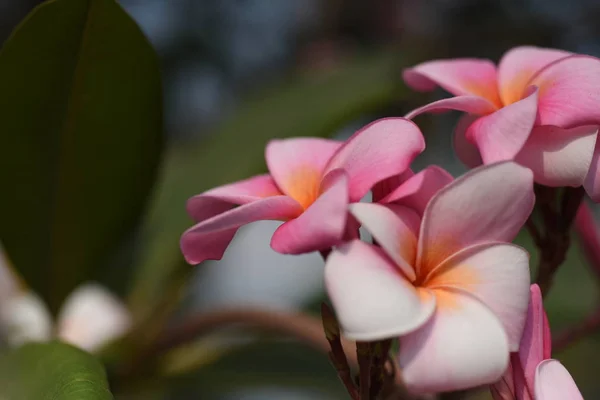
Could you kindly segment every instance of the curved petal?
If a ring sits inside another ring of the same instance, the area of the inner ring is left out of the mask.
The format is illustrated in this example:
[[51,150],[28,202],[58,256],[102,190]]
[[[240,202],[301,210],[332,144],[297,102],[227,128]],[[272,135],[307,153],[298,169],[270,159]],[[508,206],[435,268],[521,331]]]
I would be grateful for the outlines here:
[[533,171],[535,181],[543,185],[555,187],[568,186],[576,187],[582,185],[591,166],[598,130],[596,126],[586,126],[568,129],[546,126],[534,127],[526,143],[516,157],[515,161],[527,167]]
[[453,110],[479,115],[487,115],[499,109],[483,97],[469,95],[465,95],[455,97],[439,100],[418,108],[406,114],[405,118],[412,119],[421,114],[427,112],[438,113]]
[[215,188],[201,194],[192,197],[187,201],[186,208],[188,213],[197,223],[231,209],[235,205],[242,205],[268,197],[280,195],[282,194],[269,174],[265,174]]
[[546,360],[538,365],[535,380],[535,396],[536,400],[583,400],[583,397],[572,377],[563,365],[558,360]]
[[376,247],[355,239],[332,251],[325,264],[325,283],[327,291],[345,336],[351,339],[365,341],[396,337],[418,328],[430,317],[435,307],[435,300],[431,294],[418,291],[409,283],[389,260]]
[[432,165],[426,168],[405,181],[387,196],[380,200],[381,203],[397,203],[414,209],[418,214],[422,215],[427,204],[432,197],[442,188],[451,182],[453,178],[449,173],[439,166]]
[[585,125],[600,125],[600,119],[600,74],[600,59],[588,56],[573,55],[559,60],[549,65],[543,69],[531,80],[530,84],[539,87],[538,113],[539,117],[538,125],[552,125],[567,128]]
[[86,284],[79,287],[71,294],[67,298],[58,316],[57,329],[58,336],[65,341],[88,351],[94,351],[111,341],[126,333],[132,324],[132,317],[122,301],[102,286],[95,284]]
[[414,158],[424,150],[425,146],[423,135],[419,129],[413,122],[403,118],[384,118],[371,123],[354,134],[339,150],[331,159],[327,165],[325,173],[340,168],[347,172],[349,179],[350,202],[357,202],[372,189],[375,184],[385,179],[402,173],[407,170]]
[[531,78],[542,68],[560,59],[573,54],[566,51],[529,46],[521,46],[512,49],[505,53],[499,62],[498,71],[498,85],[501,99],[505,105],[511,104],[521,99]]
[[466,132],[469,127],[479,116],[467,114],[460,117],[455,128],[453,139],[453,147],[460,161],[468,167],[471,168],[475,168],[483,163],[479,150],[475,145],[466,138]]
[[410,391],[417,393],[430,393],[464,389],[495,382],[500,379],[508,365],[509,352],[506,335],[502,326],[493,313],[477,300],[468,295],[452,290],[434,290],[437,304],[436,311],[426,324],[419,329],[400,338],[399,364],[403,371],[403,380]]
[[297,217],[303,211],[300,205],[290,197],[284,196],[274,196],[243,205],[198,223],[183,233],[180,243],[181,249],[187,262],[191,264],[198,264],[206,260],[219,260],[240,226],[260,220],[285,220]]
[[485,98],[497,106],[501,107],[501,105],[497,89],[496,67],[491,61],[482,59],[454,59],[452,60],[436,60],[423,63],[403,71],[403,77],[408,86],[419,91],[431,91],[438,85],[450,93],[457,96],[466,95],[473,95]]
[[518,350],[525,323],[526,313],[529,301],[529,283],[530,279],[529,264],[529,255],[525,250],[515,245],[503,243],[485,243],[469,247],[453,255],[432,271],[423,284],[428,288],[450,288],[471,294],[489,308],[502,323],[508,337],[510,351],[514,352]]
[[393,191],[404,182],[416,174],[409,168],[404,172],[402,173],[383,180],[379,182],[373,187],[372,192],[372,200],[374,203],[378,202]]
[[487,116],[479,118],[470,124],[466,132],[466,137],[477,145],[482,159],[485,164],[500,161],[513,159],[522,148],[529,136],[536,120],[538,91],[534,88],[525,98],[501,109]]
[[417,237],[420,220],[419,216],[412,210],[403,206],[395,205],[389,205],[385,206],[372,203],[355,203],[350,206],[350,211],[354,216],[372,235],[377,242],[397,265],[411,282],[415,280],[416,276],[413,266],[416,260],[417,242]]
[[594,151],[588,172],[585,177],[583,185],[587,193],[594,202],[600,202],[600,140],[596,140]]
[[17,347],[28,342],[46,341],[51,340],[52,334],[52,316],[45,303],[38,295],[33,292],[28,291],[16,293],[0,305],[0,331],[10,346]]
[[475,244],[493,241],[510,242],[516,235],[532,211],[534,203],[533,182],[533,175],[531,171],[513,162],[503,162],[477,168],[458,178],[437,193],[431,200],[425,210],[421,225],[417,261],[417,276],[424,276],[449,256],[464,248]]
[[267,145],[265,151],[266,162],[271,175],[283,193],[293,198],[306,208],[316,199],[325,166],[334,153],[341,147],[342,142],[328,139],[316,138],[292,138],[271,140]]
[[521,345],[519,351],[519,358],[525,378],[526,386],[533,390],[535,381],[536,369],[539,363],[543,360],[551,357],[551,343],[550,330],[546,314],[543,307],[542,297],[541,292],[537,284],[532,284],[530,290],[530,299],[525,327],[521,341]]
[[318,250],[327,249],[337,244],[343,239],[347,221],[348,209],[348,180],[343,170],[335,170],[326,176],[321,189],[323,192],[307,210],[297,218],[286,222],[275,231],[271,240],[271,247],[276,251],[283,254],[299,254]]

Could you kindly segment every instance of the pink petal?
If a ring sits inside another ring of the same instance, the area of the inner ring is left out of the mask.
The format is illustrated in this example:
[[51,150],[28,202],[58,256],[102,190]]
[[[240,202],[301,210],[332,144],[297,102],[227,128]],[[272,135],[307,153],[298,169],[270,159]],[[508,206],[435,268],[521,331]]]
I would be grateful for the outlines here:
[[567,186],[577,187],[582,185],[591,166],[598,129],[594,126],[590,127],[585,126],[571,129],[564,129],[556,127],[541,126],[534,128],[528,140],[515,158],[517,162],[533,171],[535,181],[543,185],[556,187]]
[[585,125],[596,125],[600,124],[600,69],[600,59],[588,56],[578,56],[574,55],[560,60],[544,68],[529,83],[539,87],[539,101],[538,108],[539,118],[538,125],[552,125],[567,128]]
[[532,89],[532,93],[523,99],[505,107],[489,115],[477,119],[469,126],[466,132],[466,138],[477,144],[482,159],[485,164],[512,159],[522,148],[529,136],[536,120],[538,90]]
[[419,329],[400,338],[399,364],[403,371],[403,378],[408,390],[417,393],[432,393],[464,389],[495,382],[501,377],[508,365],[509,352],[506,335],[500,322],[489,309],[471,296],[451,290],[434,290],[437,306],[434,315]]
[[537,366],[535,381],[535,396],[536,400],[583,400],[583,397],[572,377],[563,365],[558,360],[545,360]]
[[266,145],[265,156],[268,168],[273,178],[283,193],[293,198],[306,208],[316,199],[325,166],[331,157],[341,146],[342,142],[327,139],[315,138],[291,138],[293,139],[272,140]]
[[416,276],[413,266],[416,258],[417,242],[417,237],[420,220],[419,216],[412,210],[406,207],[397,205],[389,205],[385,206],[372,203],[356,203],[350,206],[350,211],[354,216],[372,235],[375,240],[384,250],[387,254],[397,265],[411,282],[415,280]]
[[354,240],[343,245],[333,251],[328,258],[325,267],[325,282],[328,295],[332,303],[345,336],[354,340],[375,340],[394,337],[411,331],[422,325],[431,315],[435,307],[434,297],[427,293],[417,291],[376,247],[360,241]]
[[600,274],[600,236],[594,215],[587,202],[583,201],[578,210],[575,221],[575,229],[579,236],[585,254],[593,270],[596,274]]
[[446,171],[440,167],[434,165],[426,168],[405,181],[392,192],[380,201],[382,203],[396,203],[410,207],[422,215],[427,204],[432,197],[442,188],[451,182],[454,178]]
[[530,389],[534,388],[534,381],[536,372],[536,368],[541,361],[550,357],[551,339],[547,318],[543,307],[542,296],[538,285],[532,284],[530,290],[530,299],[525,327],[521,341],[521,345],[519,351],[519,357],[525,377],[526,384]]
[[194,196],[187,201],[187,210],[190,215],[197,223],[231,209],[235,205],[242,205],[268,197],[282,194],[269,174],[257,176],[244,180],[212,189],[199,195]]
[[438,113],[453,110],[465,112],[478,115],[486,115],[492,113],[498,109],[497,107],[488,100],[482,97],[470,95],[463,95],[460,96],[439,100],[416,109],[406,114],[405,118],[412,119],[417,116],[426,112]]
[[404,70],[403,77],[408,86],[419,91],[430,91],[434,89],[436,85],[440,86],[450,93],[457,96],[464,95],[473,95],[485,98],[497,106],[501,106],[500,100],[498,95],[496,81],[496,70],[495,66],[491,61],[482,59],[456,59],[452,60],[438,60],[426,62],[409,69]]
[[286,220],[300,215],[303,210],[296,201],[286,196],[273,196],[243,205],[200,222],[187,230],[181,237],[180,246],[186,261],[191,264],[198,264],[208,259],[215,260],[221,259],[225,250],[240,226],[260,220]]
[[335,170],[326,176],[320,189],[322,193],[317,199],[302,215],[283,224],[274,232],[271,242],[271,246],[274,250],[283,254],[298,254],[326,249],[338,244],[344,236],[347,221],[348,193],[348,180],[343,170]]
[[592,159],[589,170],[584,180],[583,185],[587,193],[594,202],[600,202],[600,140],[596,140],[594,151]]
[[478,148],[470,141],[466,137],[466,132],[470,125],[480,116],[466,114],[460,117],[455,128],[453,139],[453,147],[460,161],[468,167],[471,168],[475,168],[483,163]]
[[393,191],[404,182],[408,179],[415,175],[413,171],[409,168],[404,172],[381,181],[374,186],[372,190],[372,202],[378,202]]
[[453,255],[432,271],[423,284],[428,288],[450,288],[470,294],[479,300],[490,309],[502,323],[508,337],[510,351],[518,351],[525,324],[526,313],[529,301],[529,284],[530,280],[529,263],[529,255],[525,250],[515,245],[503,243],[485,243],[469,247]]
[[354,134],[339,150],[332,158],[327,165],[326,172],[340,168],[345,170],[349,177],[350,202],[357,202],[372,189],[375,184],[385,179],[402,173],[407,170],[414,158],[425,149],[424,139],[418,127],[411,121],[401,118],[384,118],[371,123]]
[[505,105],[511,104],[521,99],[531,78],[542,68],[562,58],[569,56],[571,53],[561,50],[549,49],[530,46],[520,46],[512,49],[505,54],[500,61],[498,69],[498,83],[501,99]]
[[512,241],[532,211],[534,203],[533,184],[533,175],[531,171],[513,162],[505,162],[476,168],[460,177],[438,192],[431,200],[425,210],[420,231],[417,265],[417,275],[424,276],[449,256],[464,248],[475,244],[493,241]]

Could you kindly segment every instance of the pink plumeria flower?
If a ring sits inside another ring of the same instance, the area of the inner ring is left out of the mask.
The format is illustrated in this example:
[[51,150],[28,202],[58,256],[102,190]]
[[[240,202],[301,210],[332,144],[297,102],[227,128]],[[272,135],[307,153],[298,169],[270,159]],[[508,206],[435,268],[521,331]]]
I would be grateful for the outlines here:
[[240,182],[219,187],[191,198],[187,205],[188,212],[197,223],[183,234],[181,241],[182,252],[189,263],[196,264],[208,259],[220,259],[239,227],[258,220],[278,220],[287,221],[275,231],[271,240],[271,248],[283,254],[297,254],[326,249],[339,243],[348,231],[348,204],[359,201],[378,182],[405,171],[413,160],[425,147],[423,136],[417,126],[411,121],[401,118],[387,118],[373,122],[356,133],[345,142],[314,138],[301,138],[270,141],[266,148],[265,157],[270,174],[257,176]]
[[469,166],[514,159],[534,172],[536,182],[550,186],[584,186],[594,200],[600,201],[600,147],[594,152],[600,116],[600,60],[590,56],[572,54],[564,51],[525,46],[512,49],[503,56],[497,69],[491,61],[482,59],[437,60],[423,63],[404,71],[404,79],[413,89],[423,91],[433,90],[438,85],[455,96],[437,101],[408,113],[407,118],[412,118],[424,112],[450,110],[466,112],[457,125],[454,141],[456,152],[464,163]]
[[530,214],[534,204],[533,177],[531,171],[513,162],[503,162],[477,168],[450,183],[433,196],[426,207],[421,219],[413,209],[404,206],[358,203],[350,206],[351,213],[373,236],[380,248],[355,239],[335,249],[328,258],[325,269],[326,288],[346,337],[360,341],[369,341],[400,336],[399,362],[406,385],[412,392],[427,393],[457,390],[497,381],[507,368],[509,351],[517,351],[525,322],[529,290],[528,253],[520,247],[507,243],[514,238]]
[[500,381],[491,386],[492,397],[496,400],[583,400],[582,396],[569,373],[559,361],[551,359],[551,336],[547,317],[543,307],[541,292],[537,284],[532,284],[530,290],[530,299],[525,326],[518,353],[512,353],[509,367]]

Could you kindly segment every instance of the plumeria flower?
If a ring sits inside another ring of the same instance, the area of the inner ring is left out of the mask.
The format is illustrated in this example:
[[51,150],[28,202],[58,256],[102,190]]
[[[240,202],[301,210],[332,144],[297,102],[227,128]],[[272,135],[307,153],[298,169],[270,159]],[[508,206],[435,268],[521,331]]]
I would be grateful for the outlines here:
[[584,186],[594,200],[600,201],[600,147],[594,152],[600,116],[600,60],[590,56],[573,54],[564,51],[525,46],[511,49],[501,59],[498,68],[490,61],[482,59],[457,59],[426,62],[404,71],[404,79],[414,90],[431,91],[438,85],[455,96],[434,102],[409,113],[406,118],[412,118],[424,112],[455,110],[466,112],[457,125],[454,140],[456,152],[464,163],[471,167],[481,164],[514,159],[534,172],[536,182],[549,186]]
[[477,168],[457,179],[440,190],[429,201],[421,218],[413,209],[404,206],[358,203],[350,206],[351,213],[366,228],[381,247],[354,240],[337,247],[327,259],[325,270],[326,288],[345,336],[358,341],[369,341],[400,337],[399,362],[407,388],[416,393],[429,393],[463,389],[497,381],[507,368],[509,351],[517,351],[525,322],[529,293],[529,258],[525,250],[508,242],[514,238],[530,214],[534,205],[533,178],[531,171],[513,162],[503,162]]
[[551,359],[551,336],[547,317],[543,307],[541,292],[537,284],[532,284],[530,290],[530,301],[528,309],[526,322],[518,353],[512,353],[509,367],[501,380],[491,386],[492,397],[496,400],[578,400],[583,398],[571,376],[559,361]]
[[265,155],[269,173],[213,189],[191,198],[187,205],[188,212],[197,223],[183,234],[181,241],[182,252],[189,263],[196,264],[208,259],[220,259],[240,226],[259,220],[276,220],[287,221],[274,232],[271,241],[271,248],[283,254],[297,254],[326,249],[339,243],[346,236],[356,236],[355,229],[349,229],[347,207],[349,203],[358,202],[377,182],[404,172],[413,160],[425,147],[423,136],[415,124],[403,118],[387,118],[373,122],[356,133],[344,143],[333,140],[313,138],[300,138],[272,141],[267,144]]

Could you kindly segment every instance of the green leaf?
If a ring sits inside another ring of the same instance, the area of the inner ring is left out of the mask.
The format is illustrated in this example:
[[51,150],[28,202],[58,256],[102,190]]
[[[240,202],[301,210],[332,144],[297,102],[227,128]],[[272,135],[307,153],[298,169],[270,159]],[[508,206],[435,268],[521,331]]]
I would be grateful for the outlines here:
[[8,354],[0,360],[0,398],[14,400],[109,400],[113,398],[109,390],[106,375],[100,363],[90,354],[69,345],[57,342],[42,344],[28,344]]
[[97,278],[99,269],[113,261],[123,242],[135,227],[153,183],[162,143],[161,86],[157,57],[138,27],[114,0],[50,0],[36,8],[6,42],[0,56],[0,155],[2,162],[0,174],[4,195],[0,199],[0,237],[10,258],[27,283],[47,300],[54,314],[71,289],[87,278]]
[[266,168],[264,158],[265,143],[276,137],[311,136],[328,136],[333,134],[336,130],[360,116],[389,104],[400,95],[397,84],[400,68],[394,53],[383,53],[370,58],[354,60],[337,70],[309,76],[295,76],[291,81],[260,93],[246,101],[239,110],[204,141],[171,148],[167,155],[162,178],[148,218],[144,223],[145,252],[136,273],[135,291],[130,299],[135,310],[153,310],[156,299],[161,297],[164,290],[164,283],[172,274],[191,269],[183,260],[178,246],[179,237],[192,223],[185,211],[185,201],[191,196],[215,186],[238,180],[263,172]]

